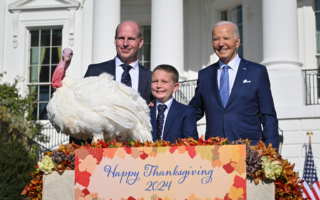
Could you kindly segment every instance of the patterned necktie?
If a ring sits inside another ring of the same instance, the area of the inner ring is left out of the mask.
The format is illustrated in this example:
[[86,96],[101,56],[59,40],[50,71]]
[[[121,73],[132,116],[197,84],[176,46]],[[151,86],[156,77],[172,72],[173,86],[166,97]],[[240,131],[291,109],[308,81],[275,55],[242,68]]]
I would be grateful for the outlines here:
[[223,68],[220,79],[220,95],[224,108],[225,108],[229,98],[229,78],[228,69],[230,69],[230,66],[226,65]]
[[124,71],[121,77],[121,83],[122,83],[130,87],[132,87],[132,83],[130,74],[129,73],[129,72],[132,67],[132,66],[125,64],[123,64],[121,65]]
[[161,137],[164,124],[164,113],[167,107],[166,105],[160,105],[159,103],[158,108],[158,114],[156,122],[157,128],[156,126],[157,134],[157,140],[161,140]]

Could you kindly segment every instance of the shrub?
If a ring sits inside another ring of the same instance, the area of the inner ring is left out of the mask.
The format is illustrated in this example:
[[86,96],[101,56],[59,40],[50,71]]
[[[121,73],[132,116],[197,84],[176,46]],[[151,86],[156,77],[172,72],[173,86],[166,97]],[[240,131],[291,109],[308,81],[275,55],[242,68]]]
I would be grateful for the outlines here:
[[31,178],[30,174],[34,169],[35,163],[33,158],[31,158],[30,154],[26,147],[24,146],[22,142],[17,139],[13,139],[10,141],[5,143],[4,140],[0,139],[0,200],[19,200],[24,198],[21,196],[21,192],[22,192],[25,186],[29,184]]

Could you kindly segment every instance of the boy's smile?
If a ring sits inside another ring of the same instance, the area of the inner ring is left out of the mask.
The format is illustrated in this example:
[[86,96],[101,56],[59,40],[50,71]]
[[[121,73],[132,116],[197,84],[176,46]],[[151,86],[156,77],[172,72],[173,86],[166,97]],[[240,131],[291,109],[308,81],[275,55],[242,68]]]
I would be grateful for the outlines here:
[[157,70],[153,72],[152,77],[152,82],[151,87],[153,96],[162,103],[164,103],[171,99],[172,97],[173,92],[175,92],[177,91],[179,87],[179,83],[174,83],[173,79],[171,74],[163,70]]

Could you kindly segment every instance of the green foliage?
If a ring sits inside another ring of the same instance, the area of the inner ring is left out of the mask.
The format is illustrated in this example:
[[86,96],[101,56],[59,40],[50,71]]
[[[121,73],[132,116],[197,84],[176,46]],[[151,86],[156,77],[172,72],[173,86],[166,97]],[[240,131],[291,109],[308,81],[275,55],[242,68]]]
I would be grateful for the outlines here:
[[[32,116],[33,108],[32,103],[37,100],[35,98],[36,93],[34,92],[24,96],[20,95],[17,87],[18,83],[23,82],[23,79],[20,77],[16,77],[13,84],[7,83],[0,84],[0,121],[4,122],[9,125],[9,130],[6,132],[11,133],[14,129],[19,132],[23,133],[32,138],[34,138],[38,135],[40,135],[41,124],[36,121]],[[0,73],[0,79],[4,75]]]
[[0,200],[18,200],[23,199],[21,193],[25,187],[25,186],[29,184],[31,176],[30,175],[34,168],[35,162],[34,164],[34,159],[31,158],[28,151],[24,145],[17,139],[11,141],[6,143],[0,138]]

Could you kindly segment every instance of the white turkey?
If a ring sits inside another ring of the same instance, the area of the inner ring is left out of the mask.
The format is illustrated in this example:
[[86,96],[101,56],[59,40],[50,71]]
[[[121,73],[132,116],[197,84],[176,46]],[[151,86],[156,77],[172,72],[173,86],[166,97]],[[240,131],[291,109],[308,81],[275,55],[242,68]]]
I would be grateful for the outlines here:
[[104,73],[97,77],[89,77],[79,80],[64,75],[70,64],[73,54],[71,49],[67,48],[63,50],[62,59],[55,70],[52,79],[52,87],[57,88],[48,104],[47,108],[49,119],[58,132],[78,138],[86,139],[87,138],[111,140],[121,137],[121,141],[130,138],[134,140],[138,139],[142,142],[148,141],[152,142],[150,118],[149,109],[144,99],[133,89],[115,81],[111,75]]

